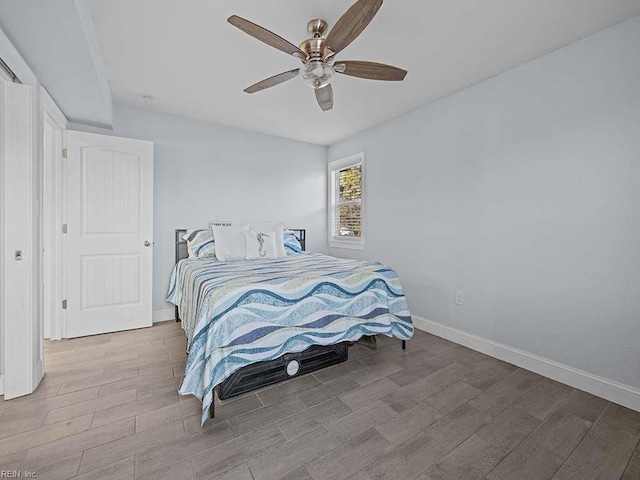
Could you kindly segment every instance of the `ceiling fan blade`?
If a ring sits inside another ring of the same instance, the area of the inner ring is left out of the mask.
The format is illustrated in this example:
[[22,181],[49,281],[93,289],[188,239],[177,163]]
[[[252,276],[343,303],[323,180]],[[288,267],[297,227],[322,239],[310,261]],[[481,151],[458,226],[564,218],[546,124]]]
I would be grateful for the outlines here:
[[[375,80],[392,81],[403,81],[408,71],[396,67],[380,63],[363,61],[343,61],[336,64],[336,72],[356,77]],[[345,65],[344,70],[340,71],[340,65]]]
[[279,50],[291,55],[301,56],[301,58],[307,58],[306,54],[297,47],[276,34],[266,29],[239,16],[234,15],[228,18],[228,22],[246,33],[263,42]]
[[329,84],[324,87],[319,89],[315,89],[316,98],[320,107],[323,111],[327,111],[333,108],[333,93],[332,88],[330,84]]
[[273,76],[256,83],[245,89],[244,90],[245,93],[255,93],[262,90],[275,86],[291,79],[298,75],[299,69],[284,72]]
[[358,37],[371,21],[381,6],[383,2],[382,0],[359,0],[348,9],[333,27],[326,38],[326,44],[330,49],[336,53],[340,52]]

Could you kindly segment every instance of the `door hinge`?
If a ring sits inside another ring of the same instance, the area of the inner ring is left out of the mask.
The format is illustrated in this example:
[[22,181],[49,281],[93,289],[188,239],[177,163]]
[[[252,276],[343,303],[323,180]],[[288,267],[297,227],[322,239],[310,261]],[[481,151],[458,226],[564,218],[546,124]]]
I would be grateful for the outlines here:
[[67,226],[67,224],[63,224],[62,227],[62,233],[66,234],[68,229]]
[[67,299],[63,299],[65,300],[62,300],[62,309],[67,309]]
[[62,153],[62,157],[66,159],[67,157],[68,159],[68,150],[67,148],[63,148]]

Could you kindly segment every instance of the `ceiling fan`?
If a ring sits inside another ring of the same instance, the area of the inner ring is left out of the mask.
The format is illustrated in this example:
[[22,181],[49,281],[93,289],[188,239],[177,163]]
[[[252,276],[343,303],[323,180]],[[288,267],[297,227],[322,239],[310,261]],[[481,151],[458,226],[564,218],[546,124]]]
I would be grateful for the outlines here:
[[336,61],[334,57],[358,37],[371,21],[383,3],[382,0],[357,0],[342,16],[325,37],[327,22],[321,19],[313,19],[307,23],[307,29],[314,37],[302,42],[298,47],[272,32],[262,27],[236,15],[229,17],[228,22],[253,37],[273,47],[297,58],[303,63],[302,67],[275,75],[259,82],[245,89],[245,93],[254,93],[277,85],[298,76],[309,86],[313,88],[320,108],[325,112],[333,107],[333,94],[331,82],[336,73],[368,79],[390,81],[403,81],[408,71],[390,65],[364,61]]

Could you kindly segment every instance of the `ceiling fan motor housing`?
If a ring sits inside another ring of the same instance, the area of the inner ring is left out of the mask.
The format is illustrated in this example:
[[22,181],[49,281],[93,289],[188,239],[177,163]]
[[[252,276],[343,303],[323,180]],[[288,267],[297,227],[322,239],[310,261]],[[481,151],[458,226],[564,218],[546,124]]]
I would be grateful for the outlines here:
[[313,37],[315,38],[308,39],[302,42],[299,46],[300,50],[301,50],[307,54],[309,58],[323,58],[326,52],[326,39],[319,37]]
[[307,55],[308,59],[300,69],[299,76],[305,84],[315,89],[323,88],[329,84],[335,75],[335,70],[329,63],[324,60],[326,53],[326,39],[321,36],[327,28],[326,21],[319,19],[312,19],[307,25],[309,32],[314,34],[314,38],[307,39],[300,44],[299,48]]

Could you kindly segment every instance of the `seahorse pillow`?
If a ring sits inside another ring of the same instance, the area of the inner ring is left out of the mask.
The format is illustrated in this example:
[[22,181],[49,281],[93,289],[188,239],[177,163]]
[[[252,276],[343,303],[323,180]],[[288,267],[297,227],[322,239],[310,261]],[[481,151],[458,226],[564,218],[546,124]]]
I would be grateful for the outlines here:
[[278,258],[277,240],[278,236],[274,231],[266,232],[248,231],[244,232],[246,252],[246,260],[265,259],[273,259]]
[[251,223],[248,230],[259,232],[269,232],[274,231],[276,235],[276,241],[278,257],[286,257],[286,253],[284,245],[283,227],[283,223],[273,222],[264,222],[260,223]]

